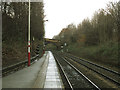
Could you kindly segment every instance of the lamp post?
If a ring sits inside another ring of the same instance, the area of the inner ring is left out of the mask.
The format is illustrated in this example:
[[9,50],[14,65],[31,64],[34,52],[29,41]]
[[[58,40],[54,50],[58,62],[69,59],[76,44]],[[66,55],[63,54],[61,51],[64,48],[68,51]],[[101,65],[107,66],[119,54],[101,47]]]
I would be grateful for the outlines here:
[[30,0],[29,1],[29,9],[28,22],[28,66],[30,66]]
[[[30,4],[30,0],[29,1],[29,7],[28,20],[28,65],[29,67],[31,62],[30,61],[30,6],[31,8]],[[39,0],[39,2],[43,2],[43,0]]]

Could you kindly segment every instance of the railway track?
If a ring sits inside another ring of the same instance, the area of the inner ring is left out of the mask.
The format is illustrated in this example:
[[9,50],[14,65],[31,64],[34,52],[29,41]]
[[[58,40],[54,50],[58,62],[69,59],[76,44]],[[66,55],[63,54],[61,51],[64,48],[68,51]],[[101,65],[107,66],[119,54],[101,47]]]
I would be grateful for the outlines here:
[[63,73],[66,80],[66,82],[67,82],[69,87],[66,88],[71,88],[73,90],[76,88],[89,88],[93,90],[100,90],[100,88],[94,83],[89,79],[75,67],[69,62],[65,59],[61,57],[58,56],[60,55],[54,54],[54,56],[62,72]]
[[74,56],[67,56],[65,57],[69,57],[67,58],[73,60],[86,67],[101,75],[109,80],[114,83],[118,85],[119,87],[120,85],[120,73],[117,72],[109,69],[102,66],[100,66],[91,62],[81,59],[78,58]]
[[118,72],[107,68],[99,65],[86,60],[81,59],[78,57],[74,56],[70,54],[65,54],[59,53],[59,56],[64,57],[67,61],[71,61],[69,60],[76,62],[81,65],[86,67],[87,68],[93,71],[103,77],[103,78],[108,80],[112,83],[116,85],[117,85],[118,88],[120,88],[120,73],[118,73]]

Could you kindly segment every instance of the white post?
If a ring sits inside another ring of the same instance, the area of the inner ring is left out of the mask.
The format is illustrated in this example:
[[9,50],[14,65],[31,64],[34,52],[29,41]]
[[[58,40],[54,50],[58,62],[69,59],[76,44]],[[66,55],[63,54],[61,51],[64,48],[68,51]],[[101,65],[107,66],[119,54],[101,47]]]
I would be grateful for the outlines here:
[[28,66],[30,66],[30,0],[29,1],[29,9],[28,22]]

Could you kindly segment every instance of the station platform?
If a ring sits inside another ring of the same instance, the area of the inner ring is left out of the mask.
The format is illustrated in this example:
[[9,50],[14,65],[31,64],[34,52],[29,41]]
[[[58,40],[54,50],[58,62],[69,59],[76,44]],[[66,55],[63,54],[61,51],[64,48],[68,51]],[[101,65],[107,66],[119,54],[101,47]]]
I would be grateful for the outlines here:
[[29,67],[25,67],[25,68],[16,72],[2,78],[2,88],[64,88],[62,80],[58,70],[56,62],[51,52],[50,51],[46,51],[42,58],[41,57],[38,61],[37,59],[36,62]]
[[51,52],[49,52],[49,61],[47,69],[46,78],[44,86],[44,88],[63,88],[63,83],[62,83],[60,75],[58,70],[57,65],[53,56]]

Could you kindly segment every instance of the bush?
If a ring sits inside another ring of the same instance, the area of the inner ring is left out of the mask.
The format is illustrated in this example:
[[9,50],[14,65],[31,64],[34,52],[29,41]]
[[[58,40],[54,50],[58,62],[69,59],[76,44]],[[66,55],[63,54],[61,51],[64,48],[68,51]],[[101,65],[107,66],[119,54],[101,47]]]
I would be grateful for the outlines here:
[[118,43],[111,44],[113,45],[106,43],[108,44],[104,44],[100,46],[92,46],[82,47],[78,47],[77,44],[72,44],[67,47],[69,49],[69,53],[73,54],[82,58],[88,59],[94,61],[101,62],[105,64],[110,64],[116,66],[118,63]]

